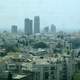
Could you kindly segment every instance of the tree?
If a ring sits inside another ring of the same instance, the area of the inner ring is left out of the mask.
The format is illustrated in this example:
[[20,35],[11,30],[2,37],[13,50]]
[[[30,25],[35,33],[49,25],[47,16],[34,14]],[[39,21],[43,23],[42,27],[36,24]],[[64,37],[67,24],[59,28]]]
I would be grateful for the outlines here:
[[17,47],[17,41],[13,40],[5,40],[4,42],[4,46],[3,47],[8,51],[6,52],[12,51],[16,51]]
[[72,80],[80,80],[80,73],[78,72],[79,73],[75,73]]
[[72,43],[72,47],[73,49],[78,48],[80,47],[80,38],[76,38],[74,39],[70,39],[69,42]]
[[47,48],[48,47],[46,43],[42,42],[37,42],[39,43],[36,43],[32,46],[35,48]]

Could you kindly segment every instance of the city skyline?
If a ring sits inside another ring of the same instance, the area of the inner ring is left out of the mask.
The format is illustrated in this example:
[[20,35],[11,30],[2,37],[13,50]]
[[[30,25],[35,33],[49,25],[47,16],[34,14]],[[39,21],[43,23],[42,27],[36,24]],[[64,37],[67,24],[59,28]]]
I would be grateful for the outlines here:
[[42,0],[17,0],[18,1],[14,0],[4,0],[0,2],[0,30],[3,29],[5,30],[6,28],[10,30],[11,25],[16,25],[20,28],[18,29],[22,29],[23,31],[24,27],[24,19],[27,18],[33,19],[35,15],[36,16],[40,16],[41,22],[41,29],[42,29],[46,26],[50,26],[48,25],[52,24],[56,25],[57,29],[58,30],[75,31],[80,29],[79,27],[80,25],[79,20],[80,22],[80,17],[79,15],[80,11],[78,7],[79,7],[80,3],[80,1],[78,0],[66,0],[68,1],[58,0],[57,1],[45,0],[44,1]]

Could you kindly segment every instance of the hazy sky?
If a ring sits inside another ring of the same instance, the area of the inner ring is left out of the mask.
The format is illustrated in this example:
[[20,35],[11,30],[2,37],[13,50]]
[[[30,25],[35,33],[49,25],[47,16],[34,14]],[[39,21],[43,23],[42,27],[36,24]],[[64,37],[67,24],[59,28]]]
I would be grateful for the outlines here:
[[10,29],[11,25],[16,24],[14,25],[18,25],[19,28],[23,29],[24,25],[24,20],[25,18],[29,18],[33,19],[35,15],[39,15],[40,16],[41,24],[41,28],[42,28],[48,25],[50,26],[51,24],[55,24],[57,27],[57,29],[62,30],[60,29],[64,30],[64,29],[68,31],[69,30],[79,30],[80,28],[80,0],[1,0],[0,3],[0,29],[3,29],[3,27],[6,31],[6,29]]

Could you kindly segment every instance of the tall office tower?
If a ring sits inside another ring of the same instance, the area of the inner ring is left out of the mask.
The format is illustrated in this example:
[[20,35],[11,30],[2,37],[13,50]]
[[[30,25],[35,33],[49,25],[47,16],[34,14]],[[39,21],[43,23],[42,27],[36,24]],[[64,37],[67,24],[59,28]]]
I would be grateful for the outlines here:
[[12,25],[11,30],[12,33],[17,33],[17,25]]
[[53,23],[51,26],[51,33],[56,33],[56,27]]
[[30,20],[30,31],[29,31],[31,35],[33,32],[33,22],[34,21]]
[[34,33],[40,33],[40,20],[39,16],[35,16],[34,19]]
[[49,31],[49,26],[48,26],[44,28],[44,33],[48,33]]
[[32,27],[32,20],[31,20],[27,18],[26,17],[25,21],[24,25],[25,23],[25,29],[24,27],[25,34],[30,35],[31,35],[33,30]]

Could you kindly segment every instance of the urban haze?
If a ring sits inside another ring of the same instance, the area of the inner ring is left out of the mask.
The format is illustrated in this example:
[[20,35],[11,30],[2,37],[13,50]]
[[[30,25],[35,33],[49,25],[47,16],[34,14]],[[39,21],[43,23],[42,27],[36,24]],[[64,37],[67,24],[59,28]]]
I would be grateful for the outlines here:
[[42,28],[53,23],[54,24],[55,24],[58,30],[64,30],[65,28],[65,31],[74,31],[80,29],[80,22],[79,24],[80,20],[80,8],[79,10],[80,4],[80,0],[5,0],[7,1],[3,0],[0,3],[0,29],[3,29],[4,30],[6,26],[10,31],[10,27],[13,23],[14,24],[18,25],[20,29],[23,29],[24,25],[24,21],[25,17],[28,18],[26,17],[33,19],[33,18],[35,15],[39,15],[41,19],[41,29],[44,29]]
[[79,8],[80,6],[80,1],[78,0],[3,0],[1,1],[0,2],[0,80],[80,80],[80,14],[79,16],[80,12]]

